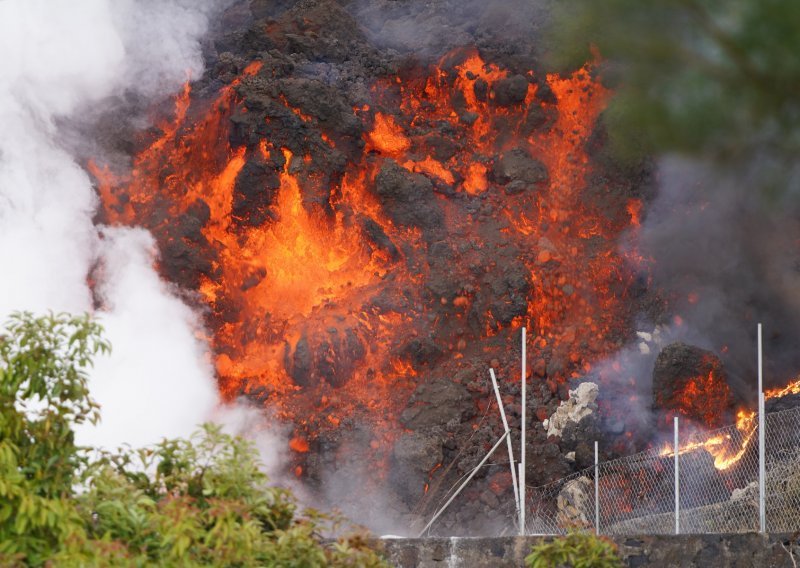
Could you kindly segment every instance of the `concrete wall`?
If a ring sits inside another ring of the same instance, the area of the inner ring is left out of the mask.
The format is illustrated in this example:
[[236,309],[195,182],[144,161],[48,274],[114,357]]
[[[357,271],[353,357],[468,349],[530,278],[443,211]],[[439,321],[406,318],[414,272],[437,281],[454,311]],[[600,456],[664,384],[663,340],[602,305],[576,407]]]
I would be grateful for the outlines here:
[[[789,535],[761,535],[753,533],[727,535],[658,535],[614,538],[624,559],[623,564],[632,568],[650,566],[656,567],[705,568],[727,567],[746,568],[794,567],[786,548],[794,546],[795,561],[800,560],[800,542]],[[392,564],[399,568],[496,568],[524,566],[524,559],[533,545],[551,537],[504,537],[500,538],[441,538],[419,539],[388,539],[383,541],[387,557]]]

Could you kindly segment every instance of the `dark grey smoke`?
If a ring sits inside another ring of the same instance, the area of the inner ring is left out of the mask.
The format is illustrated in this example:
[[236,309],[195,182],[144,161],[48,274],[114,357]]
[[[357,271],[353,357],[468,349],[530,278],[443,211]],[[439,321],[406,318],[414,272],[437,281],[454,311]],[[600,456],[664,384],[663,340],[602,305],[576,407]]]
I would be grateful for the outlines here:
[[763,159],[745,171],[726,173],[707,165],[669,157],[660,162],[658,196],[648,208],[641,234],[641,252],[655,259],[652,283],[671,296],[670,311],[679,315],[685,323],[673,327],[675,336],[722,354],[735,390],[745,400],[752,402],[755,395],[756,346],[756,323],[764,324],[766,384],[783,385],[800,370],[800,352],[796,348],[796,340],[800,333],[800,219],[790,182],[785,181],[780,193],[772,195],[764,189],[770,182]]

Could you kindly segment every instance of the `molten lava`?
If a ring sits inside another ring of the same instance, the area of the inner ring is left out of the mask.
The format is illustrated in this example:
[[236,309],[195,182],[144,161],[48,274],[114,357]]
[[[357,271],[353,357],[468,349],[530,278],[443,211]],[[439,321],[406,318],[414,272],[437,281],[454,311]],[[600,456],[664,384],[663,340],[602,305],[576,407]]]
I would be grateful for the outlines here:
[[722,425],[728,409],[731,405],[731,392],[726,380],[711,369],[706,376],[693,377],[684,382],[681,389],[675,392],[672,400],[668,405],[680,414],[700,421],[708,427],[718,427]]
[[[726,470],[738,463],[745,454],[757,431],[758,424],[756,411],[742,409],[737,412],[736,427],[738,434],[725,433],[719,434],[713,434],[700,441],[693,441],[680,446],[679,455],[701,449],[705,450],[713,456],[715,467],[720,470]],[[792,394],[800,393],[800,378],[785,386],[767,390],[764,394],[764,399],[778,398]],[[674,456],[674,449],[668,444],[661,451],[662,456]]]
[[[634,199],[611,214],[586,197],[592,167],[585,148],[609,93],[593,79],[589,65],[570,76],[514,76],[469,50],[447,55],[437,67],[379,81],[372,88],[373,104],[354,106],[353,113],[363,124],[363,152],[349,155],[341,175],[331,181],[319,173],[320,153],[353,146],[339,134],[324,131],[317,118],[276,95],[271,101],[306,126],[308,147],[294,143],[281,145],[267,137],[231,145],[233,118],[250,113],[237,87],[262,78],[259,62],[250,65],[212,101],[192,100],[189,84],[175,102],[174,116],[135,158],[130,175],[119,176],[92,164],[107,223],[141,225],[153,231],[161,249],[163,271],[194,290],[208,313],[207,324],[221,392],[228,400],[243,395],[265,404],[296,425],[290,448],[305,454],[320,431],[334,429],[355,417],[373,425],[371,447],[385,450],[401,427],[396,423],[427,359],[413,356],[412,343],[417,337],[432,337],[436,350],[457,358],[484,339],[525,324],[536,333],[530,342],[540,375],[557,382],[588,372],[594,362],[612,352],[629,316],[624,297],[630,275],[616,246],[617,236],[639,223],[640,203]],[[434,273],[465,282],[455,294],[431,292]],[[493,290],[481,290],[492,270],[507,274]],[[458,254],[436,261],[432,254],[440,242]],[[254,187],[246,185],[251,169],[272,182]],[[516,272],[498,264],[504,257],[523,268]],[[407,208],[402,216],[391,203]]]

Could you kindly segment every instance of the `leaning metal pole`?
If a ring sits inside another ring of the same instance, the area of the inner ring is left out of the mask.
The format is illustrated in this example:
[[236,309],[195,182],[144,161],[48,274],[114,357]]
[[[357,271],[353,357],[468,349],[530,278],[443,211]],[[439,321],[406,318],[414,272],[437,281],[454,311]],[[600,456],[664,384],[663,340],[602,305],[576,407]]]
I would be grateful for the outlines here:
[[676,415],[674,418],[674,472],[675,478],[674,482],[675,504],[675,534],[680,534],[680,490],[679,467],[679,420]]
[[758,374],[758,420],[759,444],[759,532],[766,533],[765,487],[765,481],[766,477],[765,470],[765,401],[763,392],[763,372],[762,339],[762,326],[759,322],[757,329]]
[[522,350],[521,373],[521,456],[519,483],[519,499],[520,503],[519,512],[519,525],[520,535],[526,535],[525,522],[526,469],[526,369],[526,328],[522,326]]
[[435,514],[419,534],[417,538],[421,538],[429,529],[433,524],[467,485],[488,460],[510,433],[507,429],[505,432],[495,444],[481,461],[473,470],[467,478],[456,491],[440,509]]
[[502,421],[505,432],[510,433],[506,438],[507,447],[509,458],[512,480],[514,491],[515,504],[517,515],[519,515],[519,509],[520,505],[519,498],[519,490],[516,472],[517,467],[513,455],[513,450],[509,427],[495,374],[494,369],[490,367],[490,376],[495,393]]

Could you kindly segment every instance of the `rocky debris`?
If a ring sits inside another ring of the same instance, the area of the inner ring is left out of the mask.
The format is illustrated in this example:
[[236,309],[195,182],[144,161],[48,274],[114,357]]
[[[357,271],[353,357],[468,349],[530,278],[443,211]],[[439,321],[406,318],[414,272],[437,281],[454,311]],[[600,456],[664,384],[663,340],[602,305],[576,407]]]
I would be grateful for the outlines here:
[[545,485],[569,475],[573,470],[558,444],[551,442],[534,440],[535,446],[528,442],[526,477],[527,482],[535,486]]
[[420,228],[430,241],[441,232],[444,216],[433,191],[431,180],[427,177],[421,174],[412,173],[398,165],[393,160],[387,159],[384,163],[376,178],[376,192],[384,207],[394,221],[401,225]]
[[642,355],[647,355],[663,346],[662,326],[657,326],[651,331],[645,331],[641,330],[636,332],[637,342],[637,347]]
[[405,497],[412,502],[421,498],[425,491],[425,484],[428,480],[429,473],[437,464],[441,464],[443,458],[441,434],[435,430],[420,431],[418,430],[402,436],[397,439],[394,445],[392,457],[391,480],[401,495]]
[[[523,188],[543,184],[548,181],[548,172],[543,163],[531,157],[527,151],[521,148],[514,148],[501,156],[495,163],[493,173],[495,180],[501,184],[518,184]],[[519,193],[516,188],[512,193]]]
[[754,481],[742,488],[737,488],[733,490],[730,497],[730,501],[746,500],[754,503],[758,503],[758,482]]
[[592,480],[587,477],[580,477],[566,483],[557,496],[557,522],[559,526],[568,527],[588,526],[594,523],[591,519],[594,503],[594,486]]
[[523,103],[526,97],[528,88],[528,80],[523,76],[518,74],[498,81],[494,87],[494,102],[499,106],[506,107]]
[[[454,0],[341,2],[334,0],[255,0],[235,3],[226,18],[236,20],[235,29],[223,26],[207,43],[205,77],[193,83],[190,115],[203,112],[224,86],[237,79],[224,154],[213,158],[227,161],[230,149],[246,149],[246,162],[236,178],[231,202],[233,222],[242,229],[276,222],[275,204],[286,162],[284,150],[293,154],[289,170],[301,186],[303,206],[310,212],[342,216],[346,225],[363,230],[365,248],[383,250],[392,263],[403,263],[414,276],[424,277],[423,283],[394,285],[391,271],[383,278],[386,285],[365,303],[364,312],[420,315],[415,335],[395,340],[390,355],[415,367],[417,385],[399,419],[407,431],[388,456],[407,479],[394,479],[395,498],[412,509],[430,473],[419,468],[437,458],[444,464],[436,473],[443,487],[476,465],[501,432],[495,411],[479,424],[478,408],[493,396],[484,383],[487,354],[499,360],[495,368],[508,366],[514,322],[526,316],[531,298],[540,292],[532,286],[531,266],[535,261],[539,287],[558,280],[559,257],[568,254],[543,237],[526,249],[507,238],[507,206],[536,207],[550,176],[545,166],[525,149],[514,146],[498,155],[498,146],[475,159],[485,167],[489,190],[471,196],[432,175],[408,171],[404,161],[364,149],[374,113],[399,114],[377,94],[383,82],[417,81],[449,50],[472,45],[485,61],[508,71],[508,77],[491,85],[478,78],[472,83],[476,97],[490,105],[518,113],[532,81],[540,104],[531,104],[518,132],[523,138],[552,128],[557,118],[556,100],[538,63],[540,29],[547,11],[538,3],[509,4]],[[284,366],[302,393],[321,386],[331,395],[350,381],[353,368],[366,358],[370,334],[361,327],[335,324],[323,332],[305,329]],[[209,218],[209,205],[199,200],[194,210],[165,224],[166,234],[153,231],[161,247],[161,270],[165,276],[187,290],[196,290],[203,277],[215,278],[216,259],[201,230]],[[368,411],[357,408],[336,430],[324,431],[312,451],[303,456],[303,478],[311,486],[330,471],[341,471],[344,457],[368,463],[371,438],[359,430]],[[459,129],[478,120],[454,94],[452,103],[463,124],[415,120],[407,134],[421,153],[413,161],[428,155],[443,163],[458,156],[467,140]],[[542,388],[529,388],[529,407],[544,419],[568,393],[560,379],[581,368],[550,345],[536,349],[536,373]],[[343,203],[334,208],[348,164],[360,164],[368,174],[365,191],[377,201],[381,216],[421,237],[424,243],[401,242],[370,217]],[[543,484],[570,473],[574,466],[563,457],[566,445],[549,440],[539,422],[531,425],[528,440],[528,481]],[[474,481],[476,491],[454,505],[451,529],[479,535],[496,499],[506,501],[510,487],[487,491],[488,476],[482,472]],[[612,179],[599,171],[596,193],[609,186],[600,205],[609,220],[622,217],[639,181]],[[561,435],[571,441],[577,465],[590,455],[586,446],[574,442],[589,429],[586,421],[569,425]],[[242,319],[236,305],[217,303],[214,324]],[[260,285],[272,267],[247,273],[242,292]],[[578,281],[556,285],[573,300],[581,293]],[[598,236],[592,252],[605,253],[616,244]],[[518,429],[520,405],[508,403],[509,422]],[[442,63],[443,73],[452,74],[462,51]],[[263,65],[255,75],[241,78],[242,70],[256,60]],[[346,494],[358,492],[357,475],[351,475]],[[509,383],[503,395],[519,395],[518,383]],[[253,322],[252,336],[259,336],[259,322]],[[586,205],[598,205],[590,194]]]
[[401,421],[406,427],[414,430],[436,426],[441,426],[453,421],[462,422],[475,415],[475,407],[470,394],[465,387],[449,380],[433,380],[419,386],[411,396],[408,407],[401,415]]
[[793,393],[780,397],[776,397],[765,400],[765,409],[766,413],[777,412],[794,408],[800,405],[800,393]]
[[569,390],[569,399],[561,404],[553,415],[548,419],[546,427],[548,436],[553,436],[560,437],[568,423],[579,423],[584,419],[597,411],[596,401],[599,393],[599,389],[596,383],[587,382],[581,384],[574,390]]

